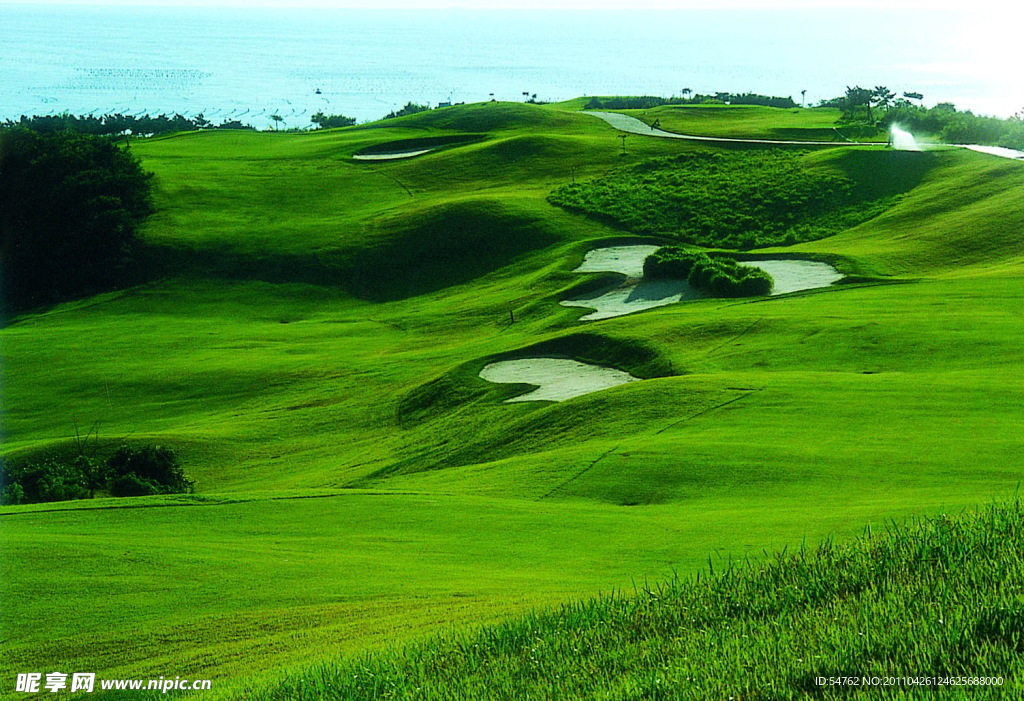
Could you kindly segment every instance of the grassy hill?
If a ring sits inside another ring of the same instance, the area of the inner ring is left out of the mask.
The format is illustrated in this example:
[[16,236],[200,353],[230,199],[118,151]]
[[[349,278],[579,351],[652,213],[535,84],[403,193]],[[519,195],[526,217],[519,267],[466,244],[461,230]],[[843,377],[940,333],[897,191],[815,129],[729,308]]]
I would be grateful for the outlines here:
[[[0,576],[5,594],[3,675],[46,662],[112,677],[178,675],[213,679],[225,698],[284,669],[477,624],[699,569],[708,558],[761,558],[766,551],[855,535],[868,525],[960,509],[1011,494],[1020,480],[1022,257],[1019,242],[1024,165],[962,150],[899,155],[874,147],[836,147],[804,156],[805,167],[848,177],[865,197],[893,199],[884,213],[827,239],[776,249],[780,254],[814,254],[876,281],[752,301],[705,299],[595,323],[557,302],[595,278],[571,272],[590,248],[621,239],[626,232],[548,204],[550,191],[646,160],[715,147],[634,135],[625,154],[612,127],[566,106],[487,104],[448,108],[365,126],[305,134],[204,132],[136,142],[131,148],[156,175],[158,212],[144,233],[164,274],[149,284],[28,314],[0,332],[4,358],[5,460],[22,461],[73,451],[75,432],[95,427],[99,454],[125,443],[174,447],[198,488],[195,495],[0,507]],[[559,403],[503,403],[517,388],[483,382],[476,374],[490,359],[553,353],[624,369],[645,380]],[[355,161],[352,154],[410,140],[468,135],[474,137],[407,161]],[[763,136],[767,121],[717,106],[711,119],[733,119],[731,135]]]
[[958,517],[942,516],[839,544],[829,541],[758,563],[728,563],[693,580],[677,580],[571,605],[550,613],[530,615],[468,635],[448,636],[381,654],[319,665],[248,693],[255,699],[438,699],[500,698],[575,699],[612,698],[697,699],[720,698],[779,699],[872,697],[877,698],[1010,698],[1020,693],[1022,626],[1019,591],[1022,580],[1022,510],[1017,502]]

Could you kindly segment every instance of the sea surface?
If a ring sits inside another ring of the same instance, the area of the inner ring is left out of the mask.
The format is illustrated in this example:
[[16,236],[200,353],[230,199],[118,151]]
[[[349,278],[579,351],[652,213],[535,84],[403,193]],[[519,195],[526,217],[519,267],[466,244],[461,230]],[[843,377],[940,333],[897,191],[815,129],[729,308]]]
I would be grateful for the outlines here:
[[637,94],[675,95],[685,88],[699,93],[750,92],[791,97],[809,104],[842,94],[848,84],[924,93],[926,105],[947,101],[977,113],[1008,116],[1024,107],[1024,98],[1011,29],[965,13],[890,11],[584,11],[240,9],[0,5],[0,120],[25,114],[200,113],[217,122],[235,118],[265,129],[272,113],[284,117],[286,127],[306,127],[317,110],[372,121],[410,101],[425,103],[536,99],[552,101],[587,95]]

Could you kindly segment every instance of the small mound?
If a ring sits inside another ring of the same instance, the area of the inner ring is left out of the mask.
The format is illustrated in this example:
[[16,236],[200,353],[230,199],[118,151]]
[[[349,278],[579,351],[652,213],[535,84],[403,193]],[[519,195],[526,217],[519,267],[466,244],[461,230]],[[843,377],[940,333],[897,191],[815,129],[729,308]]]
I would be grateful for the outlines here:
[[809,154],[804,160],[804,164],[811,169],[843,176],[853,182],[853,194],[856,200],[862,202],[901,195],[917,187],[931,168],[935,165],[936,159],[925,153],[888,150],[836,149]]
[[536,385],[536,389],[504,401],[508,402],[539,401],[560,401],[640,380],[627,373],[611,368],[588,364],[569,359],[540,357],[493,362],[484,367],[479,374],[482,379],[495,383]]
[[482,134],[457,134],[451,135],[394,140],[369,146],[353,154],[353,160],[381,160],[407,158],[448,147],[481,141],[486,137]]
[[487,200],[475,200],[454,203],[419,212],[401,215],[377,224],[370,236],[372,244],[351,254],[345,272],[345,285],[354,295],[377,301],[398,300],[464,283],[509,264],[525,253],[545,247],[559,239],[539,218],[523,214],[499,202]]
[[564,126],[573,122],[574,117],[565,113],[535,105],[520,103],[496,102],[485,102],[426,111],[398,118],[385,120],[368,125],[363,128],[377,128],[397,126],[467,132],[490,132],[511,129]]
[[923,154],[869,151],[832,159],[799,152],[777,149],[752,151],[691,152],[671,158],[652,158],[587,181],[560,186],[548,196],[551,203],[638,234],[670,237],[678,241],[713,248],[749,248],[791,244],[825,238],[873,218],[891,206],[896,195],[917,186],[930,164]]
[[467,363],[407,392],[399,401],[397,418],[399,425],[410,426],[433,420],[454,412],[470,404],[498,396],[508,397],[508,392],[494,393],[492,387],[474,380],[484,365],[533,358],[563,358],[590,365],[609,367],[641,379],[667,376],[671,374],[670,365],[655,348],[634,339],[620,339],[597,333],[577,333],[558,337],[507,353]]

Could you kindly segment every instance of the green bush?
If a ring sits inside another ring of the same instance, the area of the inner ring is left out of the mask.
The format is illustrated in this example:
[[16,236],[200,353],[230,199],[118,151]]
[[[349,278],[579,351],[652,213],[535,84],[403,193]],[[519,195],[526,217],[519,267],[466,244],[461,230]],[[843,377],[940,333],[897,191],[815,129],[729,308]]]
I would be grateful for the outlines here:
[[750,271],[739,282],[739,293],[737,296],[745,297],[754,296],[766,296],[770,294],[773,284],[773,280],[770,274],[763,270],[747,266],[742,266]]
[[808,169],[802,165],[802,152],[777,150],[693,152],[674,157],[648,159],[589,181],[565,185],[554,190],[548,198],[551,203],[641,235],[671,236],[681,242],[707,247],[748,248],[823,238],[870,219],[878,213],[856,188],[853,180],[843,175]]
[[690,286],[718,297],[740,297],[769,295],[774,281],[768,273],[758,268],[740,265],[733,259],[722,257],[713,258],[705,253],[689,251],[677,246],[664,246],[653,253],[644,261],[644,275],[650,277],[668,277],[687,280]]
[[42,503],[92,498],[98,490],[106,490],[113,496],[136,496],[191,492],[194,483],[186,477],[174,453],[169,449],[158,446],[146,446],[139,448],[120,447],[106,462],[81,454],[69,458],[49,457],[42,460],[13,465],[5,464],[0,467],[0,504],[6,505]]
[[159,493],[176,493],[191,492],[194,483],[186,477],[175,455],[170,449],[159,446],[145,446],[141,448],[122,446],[111,457],[107,462],[111,472],[111,484],[119,483],[123,478],[133,476],[141,483],[147,483],[155,486]]
[[357,120],[353,118],[343,115],[327,115],[320,111],[312,115],[310,119],[312,123],[316,124],[321,129],[333,128],[353,126]]
[[91,492],[87,475],[74,462],[66,462],[50,458],[42,461],[12,466],[4,466],[2,473],[3,491],[4,504],[35,503],[87,498]]
[[160,486],[151,480],[143,478],[134,473],[129,473],[119,476],[113,479],[110,484],[110,492],[112,496],[121,497],[150,496],[162,493]]

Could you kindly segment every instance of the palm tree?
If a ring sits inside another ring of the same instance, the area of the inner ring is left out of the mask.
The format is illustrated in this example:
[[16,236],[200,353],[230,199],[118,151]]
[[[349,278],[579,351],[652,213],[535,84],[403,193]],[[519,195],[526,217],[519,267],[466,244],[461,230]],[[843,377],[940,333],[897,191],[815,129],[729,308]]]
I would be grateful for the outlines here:
[[801,102],[801,107],[805,107],[805,103],[806,89],[802,89],[801,92],[802,99]]
[[690,88],[686,87],[688,88],[683,88],[681,91],[681,96],[685,99],[694,92]]
[[275,124],[275,132],[277,129],[279,124],[283,123],[283,117],[276,113],[271,115],[271,119]]

